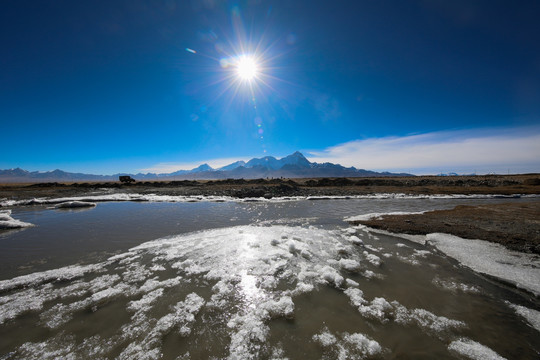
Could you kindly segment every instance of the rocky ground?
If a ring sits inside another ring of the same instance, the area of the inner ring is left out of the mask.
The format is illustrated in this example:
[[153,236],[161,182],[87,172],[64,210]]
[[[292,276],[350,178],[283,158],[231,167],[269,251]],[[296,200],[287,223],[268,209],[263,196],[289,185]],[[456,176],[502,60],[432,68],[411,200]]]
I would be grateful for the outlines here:
[[147,194],[152,193],[167,195],[211,195],[230,196],[242,198],[250,197],[309,196],[340,195],[356,195],[380,193],[433,194],[540,194],[540,173],[530,175],[515,175],[463,176],[441,177],[435,176],[362,178],[281,179],[256,179],[252,180],[236,179],[209,181],[171,181],[137,182],[130,184],[123,184],[119,182],[83,183],[48,183],[26,184],[0,184],[0,199],[26,199],[38,197],[53,197],[83,195],[106,188],[122,192]]

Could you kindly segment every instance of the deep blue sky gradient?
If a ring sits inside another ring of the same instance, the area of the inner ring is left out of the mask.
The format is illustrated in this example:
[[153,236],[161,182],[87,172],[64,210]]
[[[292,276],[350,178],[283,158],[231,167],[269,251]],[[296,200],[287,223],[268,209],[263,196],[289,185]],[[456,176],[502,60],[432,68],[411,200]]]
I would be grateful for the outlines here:
[[[352,140],[461,129],[506,128],[540,125],[540,1],[105,1],[4,1],[0,3],[0,117],[2,148],[0,168],[22,167],[31,170],[64,170],[100,173],[135,172],[162,162],[186,163],[216,158],[243,158],[268,155],[282,156],[297,150],[322,149]],[[236,52],[240,45],[253,49],[258,44],[265,53],[264,83],[256,83],[255,102],[246,86],[228,88],[227,72],[220,66],[219,59]],[[245,38],[234,31],[240,18]]]

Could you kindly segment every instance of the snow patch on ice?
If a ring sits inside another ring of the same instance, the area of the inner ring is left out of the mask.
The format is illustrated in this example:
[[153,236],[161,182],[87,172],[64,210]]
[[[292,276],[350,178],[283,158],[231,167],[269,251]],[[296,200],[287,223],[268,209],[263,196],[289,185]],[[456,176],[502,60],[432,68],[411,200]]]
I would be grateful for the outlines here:
[[380,219],[384,216],[401,215],[412,215],[423,214],[427,211],[411,212],[403,212],[399,211],[401,212],[397,212],[375,213],[371,213],[354,216],[345,218],[344,220],[348,222],[361,221],[366,221],[375,219],[376,220]]
[[294,295],[298,295],[304,293],[308,293],[314,290],[314,285],[310,283],[298,282],[295,289],[291,292]]
[[463,328],[467,326],[463,321],[449,319],[445,317],[436,315],[424,309],[408,309],[396,301],[390,302],[381,297],[376,297],[370,302],[365,299],[361,290],[354,288],[349,288],[343,292],[349,297],[351,305],[357,308],[360,314],[364,317],[384,324],[390,321],[403,325],[415,324],[422,330],[428,333],[433,333],[439,336],[450,330]]
[[[513,284],[518,287],[531,292],[540,297],[540,261],[536,255],[518,252],[507,249],[501,245],[482,240],[476,240],[464,239],[450,234],[436,233],[425,235],[394,234],[383,230],[370,229],[370,231],[401,238],[424,245],[430,245],[474,271],[494,277]],[[397,256],[399,260],[415,265],[420,265],[418,260],[429,253],[422,250],[416,250],[411,257]]]
[[514,284],[518,287],[528,290],[538,296],[540,295],[540,261],[536,255],[518,252],[507,249],[501,245],[481,240],[470,240],[447,234],[437,233],[433,233],[426,236],[428,243],[444,253],[460,262],[463,265],[470,268],[474,271],[492,276]]
[[75,342],[73,335],[67,337],[67,339],[57,334],[57,336],[42,342],[34,343],[29,342],[25,343],[19,348],[19,352],[22,358],[31,360],[36,359],[60,359],[73,360],[77,359]]
[[365,270],[362,274],[365,278],[370,279],[377,278],[382,279],[385,277],[381,274],[378,274],[370,270]]
[[351,334],[346,332],[335,335],[325,328],[320,334],[317,334],[312,337],[313,340],[321,345],[326,355],[336,359],[362,359],[367,356],[371,357],[379,355],[383,352],[383,349],[378,342],[369,338],[365,335],[360,333],[353,333]]
[[140,300],[136,300],[129,302],[127,308],[131,311],[137,311],[146,310],[156,302],[158,298],[162,296],[164,292],[164,288],[158,288],[158,289],[144,295]]
[[11,210],[0,210],[0,230],[3,229],[14,229],[30,227],[34,226],[33,224],[14,219],[11,215]]
[[328,347],[333,345],[337,343],[337,338],[326,329],[322,332],[313,336],[313,340],[319,343],[324,347]]
[[420,266],[421,262],[420,263],[419,259],[423,259],[427,257],[428,254],[432,254],[432,252],[427,250],[421,250],[413,249],[413,253],[408,256],[404,256],[399,254],[398,252],[397,256],[398,260],[403,261],[401,262],[407,263],[414,266]]
[[481,292],[479,288],[472,285],[467,285],[469,284],[462,283],[455,279],[442,279],[437,276],[432,280],[433,284],[442,289],[449,291],[453,293],[459,292],[466,293],[477,294]]
[[4,221],[7,220],[12,219],[11,214],[11,210],[0,210],[0,221]]
[[473,360],[505,360],[505,359],[489,348],[479,343],[466,338],[463,338],[458,340],[451,342],[448,347],[450,351],[466,357]]
[[57,204],[55,207],[58,208],[80,208],[95,207],[96,203],[89,202],[85,201],[68,201]]
[[360,264],[358,261],[351,259],[345,259],[343,258],[339,260],[339,266],[343,269],[349,272],[354,273],[358,272],[360,269]]
[[344,291],[344,295],[345,294],[349,297],[351,304],[358,307],[363,305],[367,302],[363,297],[363,291],[359,289],[355,288],[349,288]]
[[364,244],[363,240],[362,240],[357,236],[353,235],[348,238],[351,243],[355,245],[362,245]]
[[9,280],[4,280],[0,281],[0,292],[11,290],[13,289],[33,286],[49,282],[71,280],[82,276],[86,273],[96,271],[101,268],[102,264],[95,264],[93,265],[87,265],[83,266],[79,265],[74,265],[52,270],[20,276]]
[[382,323],[386,323],[389,319],[389,314],[393,312],[394,308],[387,300],[381,297],[377,297],[373,299],[369,305],[359,305],[358,310],[365,318],[377,320]]
[[427,250],[422,250],[414,249],[414,251],[413,256],[417,258],[420,257],[420,258],[424,258],[428,255],[430,255],[432,254],[431,251]]
[[230,353],[229,358],[234,359],[255,359],[260,358],[260,352],[268,335],[269,329],[267,322],[272,319],[281,317],[292,318],[294,313],[294,304],[289,296],[284,296],[277,300],[269,300],[260,304],[260,306],[245,314],[237,314],[228,322],[227,326],[235,331],[231,336]]
[[205,303],[204,299],[195,293],[189,293],[184,301],[180,301],[173,307],[172,312],[160,318],[140,342],[132,342],[123,350],[119,357],[121,359],[139,359],[142,355],[149,359],[156,359],[161,358],[161,346],[164,335],[170,333],[173,329],[177,329],[178,333],[183,337],[188,336],[191,332],[191,326],[200,310]]
[[399,233],[393,233],[385,230],[372,228],[368,228],[369,232],[394,237],[398,237],[402,239],[422,245],[426,245],[426,236],[424,235],[415,235]]
[[371,254],[366,251],[364,251],[363,254],[368,262],[369,262],[373,265],[379,267],[382,263],[381,259],[377,255]]
[[380,249],[379,249],[371,245],[367,244],[364,247],[369,250],[375,252],[379,252],[382,250]]
[[530,325],[531,326],[540,332],[540,311],[539,311],[522,306],[510,303],[511,302],[506,302],[511,308],[515,310],[516,313],[524,318]]
[[344,280],[343,276],[340,275],[337,270],[332,267],[328,266],[325,266],[321,271],[321,276],[328,284],[337,288],[340,288]]
[[450,319],[443,316],[438,316],[424,309],[416,309],[410,310],[406,308],[393,300],[392,304],[395,309],[395,322],[403,324],[409,324],[413,323],[420,327],[423,331],[433,332],[439,335],[445,332],[456,329],[461,329],[466,327],[466,324],[462,321]]

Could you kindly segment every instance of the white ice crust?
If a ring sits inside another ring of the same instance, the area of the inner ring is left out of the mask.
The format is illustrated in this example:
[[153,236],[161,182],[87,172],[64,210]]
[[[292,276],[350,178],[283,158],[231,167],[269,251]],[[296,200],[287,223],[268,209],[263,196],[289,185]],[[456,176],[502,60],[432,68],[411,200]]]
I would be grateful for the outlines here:
[[375,213],[371,213],[354,216],[345,218],[344,220],[348,222],[359,221],[365,221],[375,219],[379,219],[383,217],[383,216],[392,215],[410,215],[423,214],[427,211],[421,211],[417,212],[395,212]]
[[464,338],[451,342],[448,348],[449,350],[456,353],[469,359],[476,360],[505,360],[505,359],[489,348],[477,342],[473,341],[469,339]]
[[465,328],[466,324],[462,321],[450,319],[443,316],[438,316],[424,309],[409,309],[402,305],[396,301],[389,301],[381,297],[377,297],[370,301],[365,299],[362,290],[354,288],[349,288],[343,292],[349,297],[351,305],[357,308],[360,314],[368,320],[379,322],[384,324],[392,321],[402,325],[416,325],[423,331],[429,334],[442,338],[453,330],[458,329]]
[[[453,235],[441,233],[433,233],[425,235],[418,235],[398,234],[376,229],[367,228],[371,232],[402,238],[418,244],[431,246],[476,272],[502,280],[540,296],[540,261],[536,255],[509,250],[502,245],[482,240],[465,239]],[[414,257],[402,259],[415,265],[416,259],[423,254],[416,251]],[[474,293],[474,289],[469,289]],[[467,289],[460,289],[466,291]]]
[[[353,281],[345,281],[344,275],[357,272],[370,264],[362,265],[363,254],[344,237],[330,231],[314,228],[279,226],[242,226],[222,229],[209,230],[151,241],[114,256],[101,263],[82,266],[77,265],[31,274],[0,282],[0,324],[13,321],[27,313],[38,313],[42,326],[55,331],[62,328],[84,310],[95,312],[110,302],[124,301],[132,319],[107,340],[97,337],[86,339],[88,346],[76,346],[73,339],[61,332],[45,341],[24,344],[16,350],[21,358],[84,358],[93,355],[105,357],[115,343],[129,343],[120,353],[118,359],[137,359],[143,354],[145,359],[156,359],[160,357],[163,336],[173,331],[182,336],[190,336],[197,314],[204,309],[219,309],[230,335],[229,359],[255,359],[263,356],[264,345],[269,335],[269,322],[277,318],[293,319],[295,310],[294,296],[328,286],[340,289],[360,285]],[[177,300],[164,315],[156,317],[155,313],[170,289],[178,289],[193,281],[203,281],[212,285],[212,295],[205,299],[195,292]],[[371,342],[353,334],[343,338],[346,343],[360,348]]]
[[432,280],[432,283],[442,289],[453,293],[457,293],[459,292],[463,293],[478,294],[482,292],[478,287],[464,283],[460,281],[453,279],[442,279],[437,276]]
[[535,254],[530,254],[513,251],[507,249],[501,245],[481,240],[470,240],[447,234],[438,233],[426,234],[426,243],[435,247],[447,255],[455,259],[465,266],[466,266],[477,272],[501,279],[515,285],[520,288],[528,290],[536,295],[540,295],[540,262]]
[[314,335],[312,339],[322,347],[326,355],[331,358],[340,360],[351,359],[363,359],[367,357],[370,358],[379,355],[383,352],[383,349],[377,341],[371,339],[365,335],[360,333],[355,333],[351,334],[346,332],[334,335],[328,329],[324,329],[321,333]]
[[95,207],[97,203],[94,203],[86,201],[79,201],[73,200],[75,201],[68,201],[60,203],[55,206],[57,208],[80,208]]
[[[39,198],[20,200],[6,200],[0,201],[0,207],[31,205],[38,205],[55,204],[72,201],[95,202],[124,201],[153,202],[262,202],[278,202],[308,200],[335,200],[358,199],[488,199],[495,198],[538,197],[538,195],[528,195],[517,194],[511,195],[477,194],[467,195],[461,194],[439,195],[415,195],[399,193],[385,193],[362,195],[332,196],[302,196],[276,197],[269,199],[263,197],[249,198],[238,198],[227,196],[193,196],[171,195],[146,194],[130,193],[107,193],[108,194],[78,196],[58,198]],[[363,220],[366,215],[362,215],[358,220]],[[378,216],[386,214],[368,214]]]
[[11,215],[11,210],[0,210],[0,230],[3,229],[13,229],[24,228],[34,226],[33,224],[14,219]]
[[[348,297],[350,304],[367,322],[407,327],[412,326],[451,345],[448,350],[462,354],[474,353],[479,346],[471,340],[457,340],[457,333],[467,327],[463,321],[448,318],[420,308],[408,308],[395,300],[382,297],[365,298],[359,282],[345,277],[375,278],[382,259],[368,251],[378,251],[376,247],[368,248],[350,241],[350,237],[366,229],[354,228],[341,232],[309,227],[275,225],[271,226],[242,226],[209,230],[169,237],[147,242],[97,264],[72,266],[31,274],[0,282],[0,324],[15,321],[22,316],[36,313],[42,326],[50,330],[51,336],[43,341],[25,343],[15,350],[14,359],[106,358],[114,348],[119,351],[118,359],[161,359],[164,337],[171,333],[187,338],[197,337],[197,320],[213,314],[224,327],[229,359],[249,359],[268,358],[270,352],[283,359],[286,355],[279,347],[268,350],[270,322],[277,318],[295,319],[295,297],[324,288]],[[82,312],[93,313],[112,302],[124,304],[129,319],[107,338],[96,335],[77,342],[75,338],[62,330]],[[361,358],[379,356],[385,351],[377,340],[361,333],[333,332],[324,329],[312,338],[330,358]],[[198,292],[199,285],[209,289],[209,293]],[[418,251],[418,257],[427,256],[430,252]]]
[[515,310],[516,313],[524,318],[530,326],[534,328],[538,331],[540,332],[540,311],[539,311],[532,309],[519,305],[514,304],[507,302],[507,303],[511,308]]

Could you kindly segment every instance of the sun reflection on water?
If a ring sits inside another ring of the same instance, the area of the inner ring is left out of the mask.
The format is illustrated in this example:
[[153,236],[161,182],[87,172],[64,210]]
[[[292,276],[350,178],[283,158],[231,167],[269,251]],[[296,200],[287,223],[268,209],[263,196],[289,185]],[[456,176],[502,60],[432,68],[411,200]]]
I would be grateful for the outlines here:
[[256,265],[261,260],[261,249],[258,243],[259,239],[253,234],[243,234],[242,245],[238,254],[238,259],[242,264],[243,269],[240,273],[239,291],[248,308],[254,308],[268,298],[268,294],[260,286],[258,276],[252,274],[253,270],[252,267]]

